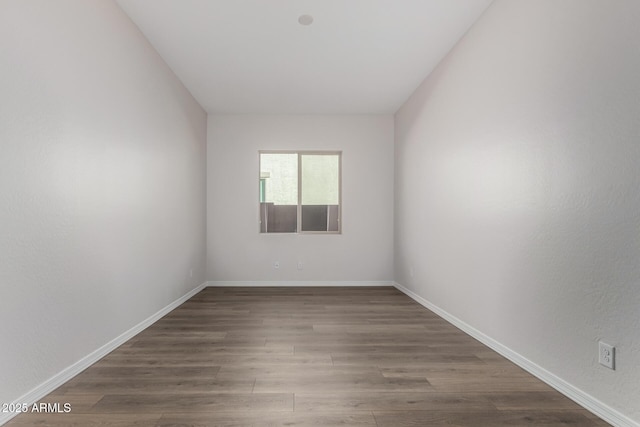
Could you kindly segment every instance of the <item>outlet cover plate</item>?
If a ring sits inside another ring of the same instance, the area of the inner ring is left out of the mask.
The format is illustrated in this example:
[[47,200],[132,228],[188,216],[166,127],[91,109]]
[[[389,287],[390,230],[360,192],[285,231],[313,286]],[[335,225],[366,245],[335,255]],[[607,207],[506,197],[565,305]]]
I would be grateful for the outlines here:
[[601,341],[599,343],[599,363],[604,366],[613,370],[615,369],[615,347],[614,347]]

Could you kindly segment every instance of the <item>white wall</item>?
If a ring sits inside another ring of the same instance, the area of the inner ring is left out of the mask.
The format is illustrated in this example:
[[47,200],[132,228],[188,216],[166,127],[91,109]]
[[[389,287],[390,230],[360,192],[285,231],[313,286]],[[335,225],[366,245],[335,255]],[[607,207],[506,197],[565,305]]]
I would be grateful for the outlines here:
[[0,326],[0,403],[13,401],[204,282],[205,256],[206,115],[124,13],[111,1],[60,0],[0,1]]
[[[286,116],[210,115],[208,121],[208,204],[207,257],[208,279],[212,281],[391,281],[393,276],[393,117],[389,115],[371,116]],[[342,167],[342,235],[260,234],[258,200],[258,150],[343,150]],[[280,261],[280,269],[273,269],[274,261]],[[303,262],[303,270],[297,270],[297,261]]]
[[[563,0],[517,1],[497,0],[460,43],[396,114],[395,250],[397,282],[567,382],[640,422],[640,169],[640,1]],[[601,339],[617,347],[617,368],[614,372],[597,364],[597,342]]]

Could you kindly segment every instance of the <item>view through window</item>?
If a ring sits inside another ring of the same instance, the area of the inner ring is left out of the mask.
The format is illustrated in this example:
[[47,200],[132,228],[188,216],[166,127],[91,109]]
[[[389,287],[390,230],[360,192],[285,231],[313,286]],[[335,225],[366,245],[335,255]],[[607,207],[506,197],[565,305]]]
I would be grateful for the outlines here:
[[341,233],[340,213],[341,189],[341,152],[280,152],[260,151],[259,193],[260,213],[260,232],[265,233]]

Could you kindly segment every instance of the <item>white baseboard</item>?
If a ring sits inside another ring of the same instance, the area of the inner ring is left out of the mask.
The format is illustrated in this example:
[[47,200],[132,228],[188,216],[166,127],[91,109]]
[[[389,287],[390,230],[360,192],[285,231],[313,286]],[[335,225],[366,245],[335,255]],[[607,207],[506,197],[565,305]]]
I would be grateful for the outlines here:
[[[205,282],[152,315],[138,324],[78,361],[60,372],[12,402],[18,404],[26,403],[29,407],[57,388],[77,375],[137,334],[186,301],[206,287],[206,282]],[[11,419],[20,413],[0,413],[0,426],[6,423]]]
[[400,284],[393,283],[397,289],[428,309],[503,356],[555,389],[602,419],[617,427],[640,427],[640,424],[562,379],[490,337],[413,292]]
[[387,286],[393,287],[396,282],[390,281],[209,281],[206,286],[213,287],[346,287]]

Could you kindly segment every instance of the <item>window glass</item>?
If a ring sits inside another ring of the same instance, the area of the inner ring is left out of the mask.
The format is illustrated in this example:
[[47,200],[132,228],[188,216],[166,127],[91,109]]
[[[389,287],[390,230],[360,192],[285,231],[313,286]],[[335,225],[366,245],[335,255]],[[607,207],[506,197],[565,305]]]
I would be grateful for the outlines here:
[[339,189],[339,181],[340,157],[335,154],[301,154],[301,201],[302,231],[338,231]]
[[261,153],[260,157],[261,223],[261,232],[297,232],[298,181],[298,155],[294,153]]

